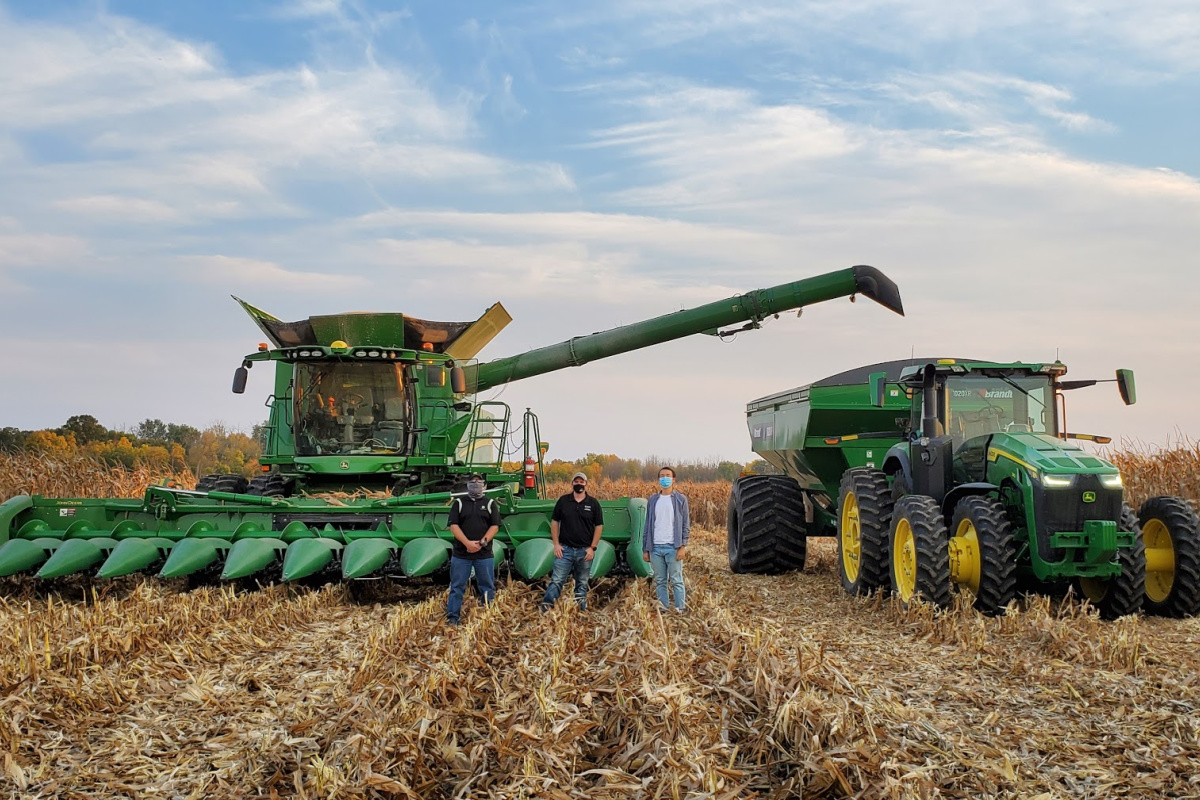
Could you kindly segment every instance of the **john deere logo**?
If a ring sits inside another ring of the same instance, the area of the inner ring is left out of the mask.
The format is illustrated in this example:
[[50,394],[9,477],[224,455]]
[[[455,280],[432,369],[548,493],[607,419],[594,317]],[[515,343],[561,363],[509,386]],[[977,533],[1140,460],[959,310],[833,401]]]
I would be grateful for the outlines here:
[[1091,503],[1095,502],[1096,498],[1095,492],[1091,491],[1087,491],[1082,494],[1082,499],[1084,503]]
[[[340,468],[343,470],[347,470],[349,469],[349,465],[348,461],[342,461],[340,464]],[[1094,495],[1093,498],[1094,500]]]

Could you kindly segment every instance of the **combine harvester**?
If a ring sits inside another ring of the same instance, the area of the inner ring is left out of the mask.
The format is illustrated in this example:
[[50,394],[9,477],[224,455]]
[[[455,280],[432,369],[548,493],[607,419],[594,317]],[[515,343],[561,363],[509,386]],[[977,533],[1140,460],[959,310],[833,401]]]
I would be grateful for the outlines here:
[[[889,362],[845,372],[790,391],[756,400],[746,407],[753,450],[785,474],[745,476],[734,484],[728,515],[728,556],[733,572],[779,572],[804,566],[806,536],[837,536],[842,583],[847,592],[860,595],[883,587],[907,603],[917,596],[945,607],[957,591],[969,591],[978,611],[1000,614],[1016,595],[1018,584],[1047,587],[1069,582],[1108,619],[1145,611],[1170,617],[1200,614],[1200,517],[1179,497],[1151,497],[1136,513],[1124,500],[1121,474],[1115,465],[1072,444],[1069,439],[1108,443],[1108,438],[1067,432],[1064,392],[1093,385],[1096,380],[1064,380],[1064,364],[995,363],[948,358]],[[1118,369],[1115,380],[1126,405],[1136,401],[1133,373]]]
[[[234,475],[204,476],[194,491],[150,485],[141,499],[64,499],[18,496],[0,504],[0,576],[31,573],[44,580],[84,573],[104,579],[137,573],[156,573],[165,578],[278,580],[424,576],[445,571],[453,538],[447,526],[448,503],[471,472],[484,472],[489,492],[500,503],[504,522],[495,544],[498,561],[529,581],[547,575],[554,560],[549,534],[554,498],[546,499],[542,460],[545,451],[535,414],[527,410],[522,421],[524,469],[507,474],[502,467],[512,429],[510,408],[502,402],[475,400],[477,391],[702,332],[717,335],[756,328],[768,317],[830,299],[862,294],[902,315],[897,286],[873,267],[858,266],[723,300],[489,362],[476,362],[474,357],[511,319],[498,303],[473,323],[435,323],[394,313],[338,314],[287,323],[238,300],[271,342],[245,358],[235,374],[233,391],[243,393],[251,366],[273,362],[275,370],[262,474],[250,480]],[[614,571],[646,576],[640,541],[645,499],[603,500],[604,532],[591,569],[596,578]]]

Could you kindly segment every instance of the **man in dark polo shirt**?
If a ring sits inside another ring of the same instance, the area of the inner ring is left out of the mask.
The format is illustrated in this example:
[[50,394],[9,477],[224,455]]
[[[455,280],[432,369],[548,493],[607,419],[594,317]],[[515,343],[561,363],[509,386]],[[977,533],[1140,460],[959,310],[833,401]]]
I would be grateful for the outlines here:
[[603,518],[600,502],[587,493],[588,475],[578,471],[572,478],[572,492],[559,498],[552,513],[551,536],[554,546],[555,560],[550,583],[541,602],[541,608],[544,612],[554,605],[562,591],[567,578],[573,577],[575,598],[581,609],[586,610],[586,604],[591,563],[602,534]]
[[498,505],[494,499],[484,497],[485,483],[483,474],[473,473],[468,476],[466,495],[452,499],[448,520],[450,530],[454,536],[452,555],[450,564],[451,584],[446,610],[446,620],[453,625],[460,625],[460,613],[466,586],[473,567],[478,588],[485,604],[493,602],[495,598],[494,563],[492,543],[501,521]]

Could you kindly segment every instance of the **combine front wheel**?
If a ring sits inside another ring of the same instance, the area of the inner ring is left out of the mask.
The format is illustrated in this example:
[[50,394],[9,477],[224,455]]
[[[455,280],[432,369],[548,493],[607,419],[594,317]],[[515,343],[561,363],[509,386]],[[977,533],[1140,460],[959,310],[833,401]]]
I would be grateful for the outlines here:
[[1146,574],[1144,608],[1149,613],[1163,616],[1180,617],[1193,616],[1200,613],[1200,517],[1186,501],[1179,497],[1162,496],[1150,498],[1142,506],[1138,515],[1146,552]]
[[865,594],[887,584],[887,540],[893,504],[886,476],[883,472],[869,468],[853,468],[844,473],[840,484],[837,534],[840,572],[843,586],[847,593],[855,595]]
[[891,538],[891,580],[892,590],[906,607],[918,597],[939,607],[948,607],[952,598],[952,584],[947,529],[938,503],[928,496],[909,495],[897,502],[892,513]]
[[1146,588],[1146,548],[1139,527],[1137,516],[1131,507],[1123,504],[1118,526],[1121,531],[1139,533],[1134,537],[1134,547],[1119,550],[1116,558],[1122,571],[1112,578],[1078,578],[1077,583],[1081,594],[1086,597],[1106,620],[1137,613],[1141,609]]
[[728,555],[731,572],[738,573],[772,574],[803,568],[806,555],[805,511],[803,493],[796,481],[788,476],[754,475],[739,478],[733,486],[727,514]]
[[217,491],[235,493],[246,493],[249,483],[244,476],[233,474],[209,474],[197,480],[196,491]]
[[1016,593],[1016,548],[1011,528],[1002,506],[998,501],[982,496],[972,496],[960,500],[955,508],[949,543],[951,579],[958,588],[970,590],[974,597],[974,607],[984,614],[995,615],[1003,612]]

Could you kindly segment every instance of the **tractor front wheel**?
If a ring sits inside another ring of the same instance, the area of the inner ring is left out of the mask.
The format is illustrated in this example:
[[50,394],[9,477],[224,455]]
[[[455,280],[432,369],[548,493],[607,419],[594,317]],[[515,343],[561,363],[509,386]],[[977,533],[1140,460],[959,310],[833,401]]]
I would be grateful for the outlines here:
[[837,532],[839,569],[843,586],[846,592],[853,595],[862,595],[887,585],[887,571],[888,533],[893,511],[893,503],[886,475],[881,471],[869,468],[855,468],[846,471],[842,477],[839,494]]
[[939,505],[933,498],[919,495],[908,495],[895,504],[892,515],[891,532],[891,584],[893,592],[906,608],[918,598],[940,607],[948,607],[952,598],[952,582],[947,529]]
[[209,474],[197,480],[196,491],[217,491],[233,493],[246,493],[249,486],[248,480],[243,475],[229,474]]
[[1141,609],[1146,588],[1146,550],[1139,526],[1138,516],[1129,505],[1123,504],[1118,526],[1121,531],[1136,533],[1133,547],[1119,550],[1116,558],[1120,566],[1120,573],[1110,578],[1077,578],[1077,586],[1080,592],[1099,612],[1102,618],[1111,619],[1137,613]]
[[1149,613],[1163,616],[1182,617],[1194,616],[1200,613],[1200,517],[1188,502],[1178,497],[1161,496],[1151,498],[1144,503],[1138,513],[1145,548],[1146,570],[1144,608]]
[[737,573],[773,574],[803,568],[806,556],[805,512],[803,492],[795,479],[780,475],[753,475],[739,478],[732,488],[727,514],[728,555],[731,572]]
[[949,543],[951,580],[956,587],[970,591],[974,597],[974,607],[983,614],[993,615],[1002,614],[1016,594],[1016,547],[1012,530],[1003,508],[999,501],[983,496],[970,496],[959,501],[955,508]]

